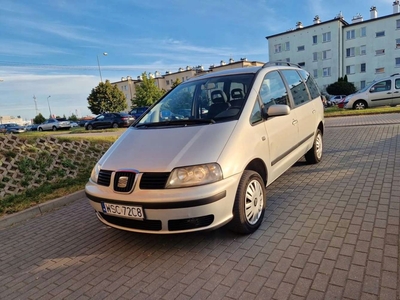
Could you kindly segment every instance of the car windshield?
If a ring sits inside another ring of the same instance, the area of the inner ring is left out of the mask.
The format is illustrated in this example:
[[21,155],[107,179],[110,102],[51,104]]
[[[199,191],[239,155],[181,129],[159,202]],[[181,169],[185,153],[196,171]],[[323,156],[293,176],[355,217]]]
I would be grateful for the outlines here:
[[165,96],[157,103],[136,123],[132,126],[141,127],[168,126],[184,126],[200,124],[207,124],[228,121],[238,119],[243,106],[251,89],[251,86],[254,76],[253,72],[252,74],[227,75],[194,80],[182,83]]

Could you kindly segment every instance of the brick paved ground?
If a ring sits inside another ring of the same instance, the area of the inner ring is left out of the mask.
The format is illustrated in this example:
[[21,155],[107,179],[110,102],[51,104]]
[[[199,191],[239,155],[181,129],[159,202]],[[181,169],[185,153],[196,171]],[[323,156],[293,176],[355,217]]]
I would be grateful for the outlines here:
[[108,228],[97,221],[86,199],[81,199],[66,207],[11,228],[0,231],[0,299],[386,299],[399,299],[399,227],[400,203],[400,124],[393,125],[330,127],[326,128],[324,159],[319,165],[310,166],[300,161],[268,188],[268,205],[264,222],[258,231],[249,236],[238,236],[223,228],[213,232],[164,236],[135,234]]

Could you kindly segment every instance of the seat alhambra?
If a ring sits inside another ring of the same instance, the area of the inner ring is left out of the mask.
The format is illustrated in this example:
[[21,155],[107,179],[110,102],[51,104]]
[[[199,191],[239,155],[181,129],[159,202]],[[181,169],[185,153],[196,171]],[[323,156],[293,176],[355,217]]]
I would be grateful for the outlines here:
[[[166,94],[133,123],[102,157],[94,167],[85,189],[88,198],[99,220],[109,226],[127,231],[164,234],[214,229],[227,224],[234,231],[247,234],[255,231],[263,221],[267,198],[265,189],[303,156],[308,163],[317,163],[322,159],[324,124],[324,110],[320,92],[311,75],[298,66],[287,63],[266,63],[263,67],[252,67],[213,72],[187,80]],[[163,117],[167,112],[169,117]]]

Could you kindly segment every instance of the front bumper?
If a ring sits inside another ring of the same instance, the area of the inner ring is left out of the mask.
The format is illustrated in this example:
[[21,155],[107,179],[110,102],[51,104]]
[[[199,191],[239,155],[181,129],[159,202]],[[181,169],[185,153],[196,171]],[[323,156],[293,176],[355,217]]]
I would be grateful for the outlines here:
[[[240,173],[215,183],[194,187],[174,189],[152,190],[142,190],[136,187],[131,194],[123,194],[113,192],[111,187],[107,187],[101,186],[89,181],[86,187],[85,191],[91,205],[95,209],[96,214],[100,221],[109,226],[119,229],[136,232],[146,233],[165,234],[191,232],[203,230],[214,229],[224,225],[232,219],[233,215],[233,206],[237,188],[241,175]],[[102,202],[115,204],[139,206],[143,208],[145,219],[139,220],[105,214],[101,204]]]

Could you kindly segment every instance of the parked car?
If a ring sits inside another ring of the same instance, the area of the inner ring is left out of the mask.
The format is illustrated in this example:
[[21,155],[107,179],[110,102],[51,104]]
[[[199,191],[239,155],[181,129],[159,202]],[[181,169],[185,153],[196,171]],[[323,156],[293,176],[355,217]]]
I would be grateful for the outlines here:
[[330,100],[332,104],[337,105],[340,101],[346,97],[346,95],[334,95],[336,96],[331,96],[329,100]]
[[27,125],[26,128],[27,131],[37,131],[38,125],[39,124],[30,124],[32,125]]
[[149,107],[138,107],[133,109],[128,113],[133,116],[134,116],[135,119],[139,118]]
[[103,113],[95,118],[85,123],[85,129],[88,130],[104,128],[110,128],[127,127],[132,124],[135,119],[134,117],[126,113]]
[[8,123],[6,124],[1,124],[0,127],[0,132],[3,133],[7,134],[16,133],[22,133],[26,131],[25,127],[23,126],[21,126],[15,123]]
[[[310,74],[296,65],[280,62],[266,64],[262,67],[236,68],[194,77],[182,83],[159,100],[114,143],[93,168],[90,179],[85,188],[86,194],[100,221],[109,226],[134,232],[168,234],[214,229],[227,224],[234,230],[241,233],[253,233],[263,222],[266,205],[266,188],[302,157],[310,164],[321,162],[323,154],[324,110],[319,89]],[[173,113],[181,107],[192,107],[190,114],[187,118],[164,121],[159,113],[167,106]],[[207,108],[207,114],[202,114],[203,107]]]
[[45,121],[45,122],[39,125],[37,129],[38,131],[42,131],[53,130],[53,131],[60,130],[69,130],[71,127],[70,121],[69,121],[64,118],[52,118]]
[[84,119],[82,119],[78,121],[78,125],[81,127],[85,127],[85,124],[89,121],[93,119],[93,118],[90,119],[86,118]]
[[396,73],[388,77],[373,82],[365,87],[354,94],[350,95],[345,98],[344,104],[344,108],[349,109],[364,109],[369,107],[386,106],[395,106],[400,104],[400,74]]
[[70,121],[71,128],[72,127],[79,127],[78,123],[74,121]]

